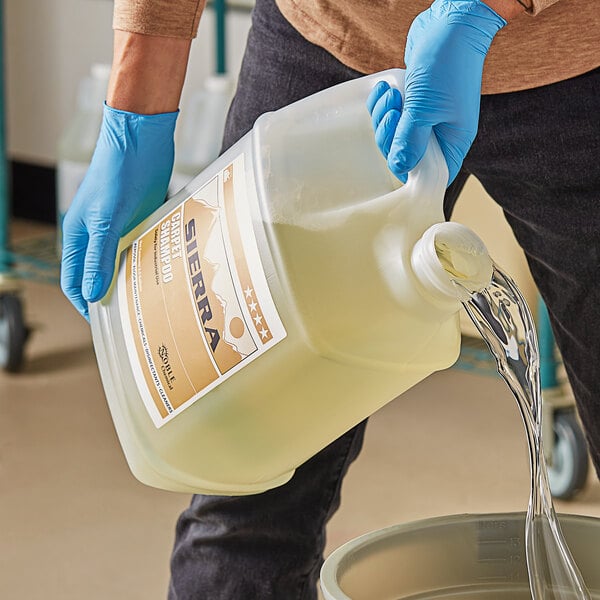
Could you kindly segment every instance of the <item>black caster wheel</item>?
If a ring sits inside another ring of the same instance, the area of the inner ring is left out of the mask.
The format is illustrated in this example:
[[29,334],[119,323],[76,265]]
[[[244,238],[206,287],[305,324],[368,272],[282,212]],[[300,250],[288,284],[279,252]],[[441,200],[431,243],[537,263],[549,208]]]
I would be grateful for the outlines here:
[[552,455],[552,465],[548,467],[549,484],[552,495],[555,498],[568,500],[573,498],[584,486],[587,478],[589,465],[588,452],[585,438],[573,409],[559,410],[554,413],[554,447]]
[[27,337],[27,329],[24,322],[22,304],[20,298],[14,294],[5,294],[0,296],[0,369],[9,372],[16,372],[20,370],[23,364],[24,348]]

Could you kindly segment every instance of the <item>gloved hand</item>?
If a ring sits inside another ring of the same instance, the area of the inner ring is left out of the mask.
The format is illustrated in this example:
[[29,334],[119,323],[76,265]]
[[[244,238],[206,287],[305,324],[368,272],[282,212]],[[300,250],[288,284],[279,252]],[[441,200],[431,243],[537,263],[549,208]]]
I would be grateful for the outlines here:
[[119,239],[164,202],[174,160],[174,134],[177,112],[152,115],[141,115],[113,109],[105,105],[102,125],[94,154],[86,175],[63,222],[63,248],[61,278],[61,287],[66,295],[85,318],[89,320],[87,303],[101,299],[109,288],[113,275]]
[[366,102],[371,114],[377,145],[387,159],[390,170],[405,183],[407,173],[414,168],[425,152],[432,128],[436,135],[449,168],[449,184],[454,179],[477,133],[483,63],[495,34],[506,24],[505,20],[480,0],[436,0],[431,7],[417,16],[411,26],[408,34],[405,53],[406,72],[404,106],[400,93],[385,82],[377,83]]

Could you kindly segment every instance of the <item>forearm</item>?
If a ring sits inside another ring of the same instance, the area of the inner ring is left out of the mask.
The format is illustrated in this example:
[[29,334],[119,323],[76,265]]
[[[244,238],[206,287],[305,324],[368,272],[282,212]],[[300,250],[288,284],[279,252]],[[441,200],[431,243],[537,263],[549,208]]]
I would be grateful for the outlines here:
[[107,104],[114,108],[142,114],[154,114],[172,112],[178,109],[182,89],[185,78],[191,39],[150,35],[114,30],[114,47],[112,71],[107,94]]

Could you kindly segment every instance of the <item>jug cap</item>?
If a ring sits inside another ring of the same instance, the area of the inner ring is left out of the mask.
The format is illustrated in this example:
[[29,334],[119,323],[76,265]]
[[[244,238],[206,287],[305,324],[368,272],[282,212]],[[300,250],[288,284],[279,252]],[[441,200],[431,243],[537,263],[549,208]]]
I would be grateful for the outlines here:
[[209,92],[227,94],[232,92],[233,86],[233,82],[230,76],[225,74],[213,74],[204,79],[204,89]]
[[418,279],[428,292],[435,296],[467,301],[474,293],[482,290],[489,285],[492,275],[493,263],[483,242],[473,231],[459,223],[450,222],[436,224],[427,229],[419,241],[415,244],[411,259],[411,264]]

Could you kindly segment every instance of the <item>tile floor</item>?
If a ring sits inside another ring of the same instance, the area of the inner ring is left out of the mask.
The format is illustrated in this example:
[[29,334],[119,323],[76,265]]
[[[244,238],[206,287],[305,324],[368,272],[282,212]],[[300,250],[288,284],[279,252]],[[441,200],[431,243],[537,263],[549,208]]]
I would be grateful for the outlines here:
[[[15,375],[0,374],[0,597],[28,600],[158,600],[164,598],[168,577],[168,562],[175,519],[189,497],[147,488],[130,476],[113,430],[97,372],[88,326],[62,296],[57,286],[28,281],[22,288],[27,320],[34,327],[23,372]],[[327,553],[359,534],[396,523],[452,513],[524,510],[529,486],[525,439],[515,403],[500,379],[453,369],[430,377],[372,417],[363,451],[344,484],[342,507],[329,526]],[[560,511],[600,516],[600,484],[591,477],[587,488],[571,503],[557,503]],[[44,231],[37,226],[17,224],[16,234]]]

